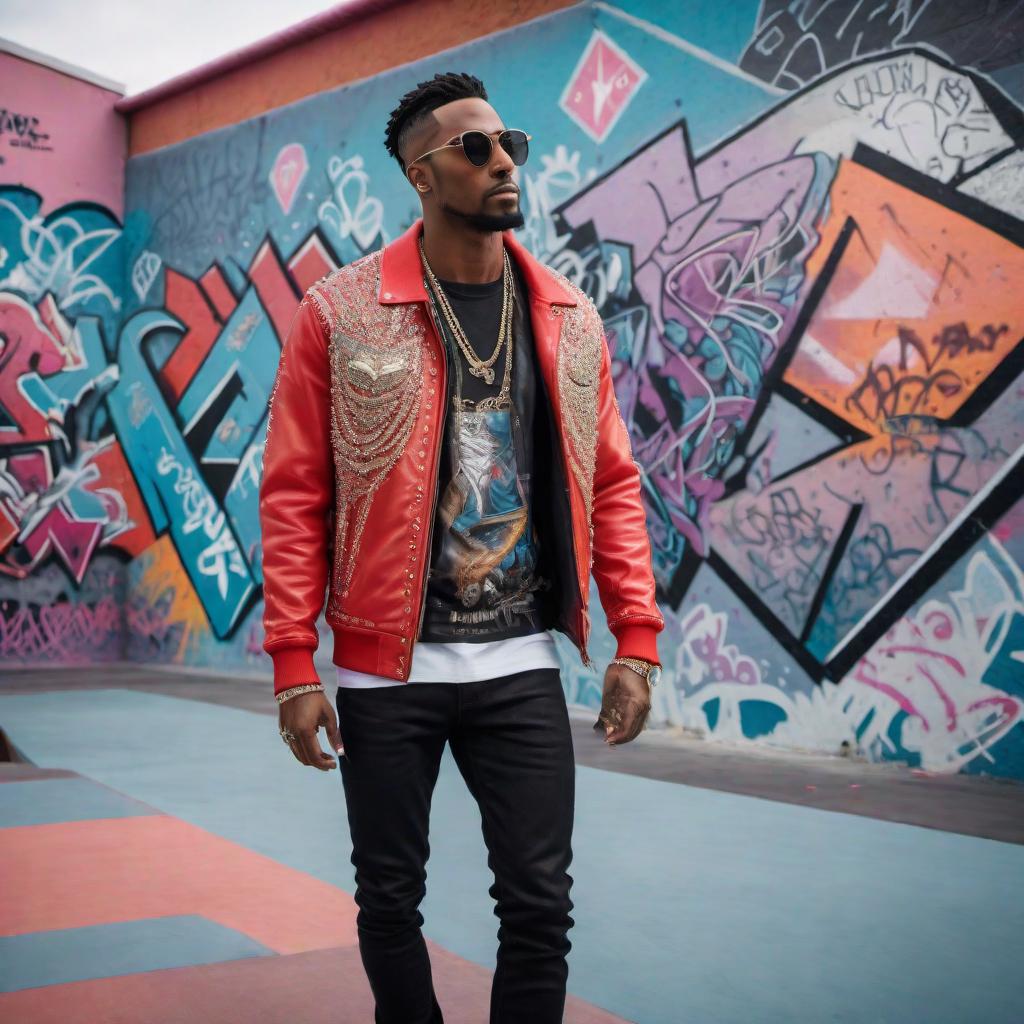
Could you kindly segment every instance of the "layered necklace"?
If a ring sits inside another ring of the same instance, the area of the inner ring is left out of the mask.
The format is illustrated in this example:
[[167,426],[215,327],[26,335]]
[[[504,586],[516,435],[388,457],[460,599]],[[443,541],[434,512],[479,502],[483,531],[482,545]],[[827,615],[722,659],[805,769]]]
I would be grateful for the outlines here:
[[504,347],[506,355],[503,379],[499,394],[474,402],[469,399],[462,399],[461,394],[453,396],[453,402],[457,409],[502,409],[510,406],[509,395],[513,346],[512,335],[512,313],[513,303],[511,266],[507,250],[503,249],[503,301],[497,341],[494,351],[488,359],[481,360],[472,347],[439,282],[428,263],[421,235],[419,247],[424,267],[444,318],[468,365],[470,374],[483,379],[488,385],[493,384],[495,375],[493,367]]

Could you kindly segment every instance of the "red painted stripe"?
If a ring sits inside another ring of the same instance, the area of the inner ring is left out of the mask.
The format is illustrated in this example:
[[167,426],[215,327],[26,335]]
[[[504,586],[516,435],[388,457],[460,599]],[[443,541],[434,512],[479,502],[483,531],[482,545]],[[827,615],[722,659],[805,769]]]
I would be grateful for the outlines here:
[[213,305],[222,321],[226,323],[237,305],[237,301],[226,281],[219,267],[213,265],[200,279],[200,283]]
[[0,829],[0,870],[5,896],[0,902],[0,936],[76,927],[173,914],[199,914],[243,933],[280,954],[356,944],[355,903],[344,891],[176,818],[156,815],[118,819],[105,819]]
[[313,284],[329,273],[333,272],[337,267],[319,236],[314,232],[292,257],[288,265],[289,270],[299,289],[303,293]]
[[249,269],[249,278],[255,287],[261,301],[271,320],[278,338],[283,342],[300,299],[290,279],[286,274],[275,249],[267,239],[260,247]]
[[187,330],[161,370],[161,376],[171,392],[175,401],[179,400],[219,335],[221,325],[215,317],[200,288],[195,282],[171,269],[166,269],[165,274],[165,304],[168,310],[186,325]]

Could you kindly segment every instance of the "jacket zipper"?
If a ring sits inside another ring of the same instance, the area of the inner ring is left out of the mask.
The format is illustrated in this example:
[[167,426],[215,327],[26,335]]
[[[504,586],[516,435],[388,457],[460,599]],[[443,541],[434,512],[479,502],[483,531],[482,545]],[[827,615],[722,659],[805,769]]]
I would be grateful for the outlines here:
[[[439,473],[437,469],[443,437],[445,419],[448,412],[448,397],[447,390],[449,370],[447,363],[447,347],[443,342],[429,297],[426,304],[429,317],[434,327],[437,340],[442,353],[443,379],[443,386],[438,389],[441,393],[440,404],[442,413],[435,440],[434,451],[434,482],[433,495],[428,512],[429,521],[423,565],[423,579],[420,598],[420,610],[416,632],[410,641],[409,664],[411,669],[413,648],[421,635],[425,612],[429,572],[429,562],[432,550],[432,539],[434,526],[435,510],[439,489]],[[425,281],[425,287],[429,287]]]
[[[565,491],[570,514],[569,530],[575,569],[574,575],[576,583],[576,589],[579,600],[579,619],[578,626],[580,637],[577,645],[584,665],[590,667],[592,663],[587,650],[589,615],[587,608],[587,603],[581,587],[579,569],[575,541],[575,532],[572,520],[572,509],[571,494],[567,485]],[[568,472],[563,450],[562,461],[564,474]],[[559,446],[564,448],[564,444]]]

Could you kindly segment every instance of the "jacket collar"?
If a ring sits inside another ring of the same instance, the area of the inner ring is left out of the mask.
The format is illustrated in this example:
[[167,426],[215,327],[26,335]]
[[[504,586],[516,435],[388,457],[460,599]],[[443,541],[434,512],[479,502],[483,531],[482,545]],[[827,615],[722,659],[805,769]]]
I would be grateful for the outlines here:
[[[378,303],[391,304],[427,301],[428,296],[423,283],[423,274],[418,241],[423,232],[423,220],[419,217],[409,229],[382,250]],[[531,297],[542,302],[571,306],[577,305],[577,300],[524,246],[517,241],[511,231],[504,231],[502,237],[510,255],[522,272]]]

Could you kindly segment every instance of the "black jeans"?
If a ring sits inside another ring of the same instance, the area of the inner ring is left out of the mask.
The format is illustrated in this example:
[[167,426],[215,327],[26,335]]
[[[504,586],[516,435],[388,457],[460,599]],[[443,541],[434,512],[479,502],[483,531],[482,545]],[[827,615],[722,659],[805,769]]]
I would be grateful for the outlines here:
[[572,904],[569,896],[575,772],[570,726],[558,669],[526,670],[488,680],[469,683],[420,683],[369,689],[338,688],[337,704],[345,754],[340,760],[356,873],[357,927],[361,957],[376,1003],[375,1024],[441,1024],[443,1019],[434,992],[419,905],[425,893],[429,808],[446,740],[481,813],[483,834],[495,880],[490,889],[499,921],[497,962],[491,992],[490,1024],[560,1024],[564,1007]]

